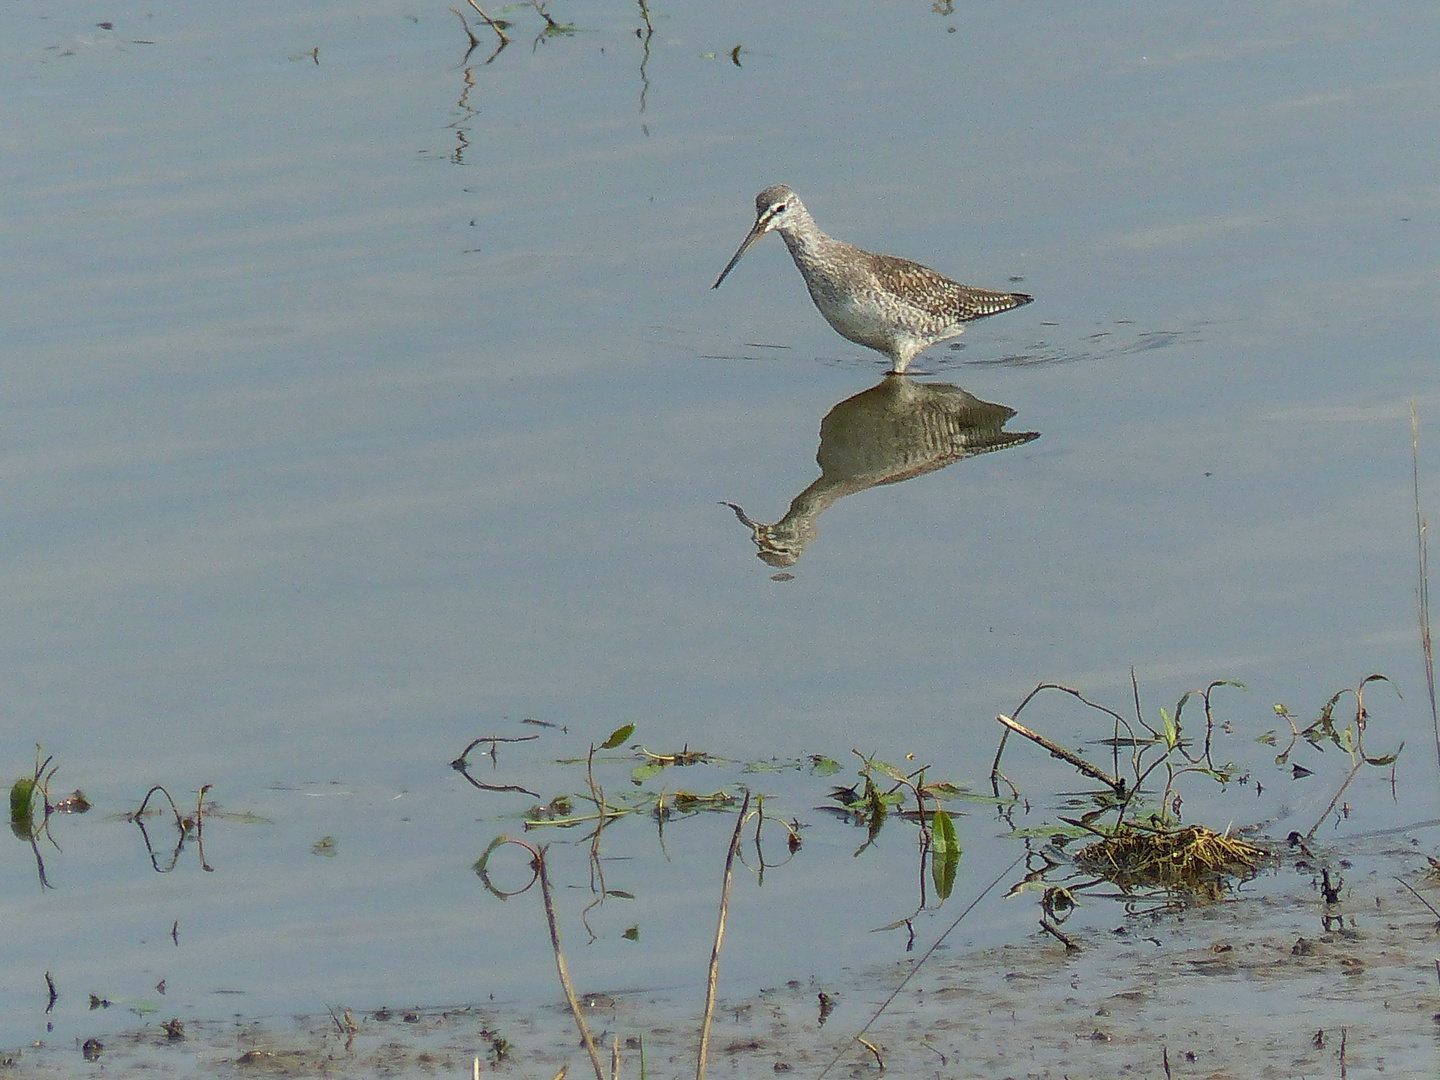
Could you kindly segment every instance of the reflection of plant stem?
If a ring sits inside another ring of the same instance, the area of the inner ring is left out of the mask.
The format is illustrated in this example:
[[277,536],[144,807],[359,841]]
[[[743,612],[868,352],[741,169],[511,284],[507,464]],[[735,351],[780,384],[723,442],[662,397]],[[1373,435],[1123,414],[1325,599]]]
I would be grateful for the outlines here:
[[[1381,766],[1393,763],[1403,749],[1403,741],[1393,754],[1371,757],[1365,751],[1363,740],[1368,721],[1368,715],[1363,702],[1364,687],[1373,682],[1391,683],[1385,675],[1371,674],[1362,679],[1357,687],[1335,692],[1322,708],[1320,717],[1303,731],[1298,731],[1284,706],[1276,705],[1274,710],[1289,721],[1294,733],[1290,747],[1277,759],[1277,763],[1282,763],[1297,739],[1303,737],[1314,745],[1322,738],[1345,750],[1351,761],[1351,768],[1325,810],[1305,835],[1305,839],[1312,839],[1320,827],[1339,802],[1344,792],[1364,765]],[[1352,725],[1340,730],[1335,729],[1333,715],[1335,707],[1346,694],[1355,699],[1355,710]]]
[[186,830],[185,823],[173,799],[165,788],[161,785],[154,785],[147,793],[140,806],[130,817],[134,820],[139,821],[143,816],[148,805],[148,801],[153,794],[158,791],[165,796],[170,805],[175,816],[176,826],[183,834]]
[[535,858],[555,961],[562,988],[593,1066],[597,1080],[606,1080],[597,1049],[579,1004],[574,993],[564,958],[546,865],[545,848],[539,848]]
[[764,796],[757,796],[757,804],[756,823],[754,835],[754,841],[757,863],[757,886],[763,886],[763,882],[766,865],[760,841],[761,831],[764,821]]
[[[183,850],[185,842],[193,830],[196,838],[201,867],[206,872],[214,872],[214,868],[205,861],[203,841],[204,798],[214,785],[206,784],[198,791],[196,815],[189,819],[182,817],[172,796],[162,785],[154,785],[146,794],[138,809],[123,815],[124,819],[134,823],[139,829],[155,870],[162,873],[167,873],[174,869]],[[157,792],[161,793],[170,804],[178,834],[177,844],[166,866],[162,868],[159,863],[159,858],[152,845],[143,819],[151,797]]]
[[[1440,911],[1433,905],[1422,895],[1410,885],[1402,879],[1397,876],[1393,878],[1401,885],[1409,891],[1440,920]],[[1437,972],[1440,972],[1440,961],[1437,961]],[[1440,927],[1440,922],[1437,922],[1437,927]]]
[[468,773],[468,756],[475,747],[483,743],[489,743],[487,754],[492,760],[492,768],[498,768],[497,744],[502,742],[515,743],[534,741],[538,736],[509,737],[495,736],[487,736],[472,740],[459,757],[450,763],[451,767],[462,774],[469,783],[477,789],[496,792],[514,792],[523,793],[533,798],[540,799],[539,794],[519,785],[501,785],[482,783]]
[[37,840],[37,833],[32,830],[29,840],[36,863],[39,882],[43,890],[53,888],[48,881],[42,856]]
[[[917,804],[918,831],[920,850],[920,858],[918,862],[919,882],[919,907],[916,914],[923,910],[928,902],[928,878],[929,862],[933,859],[934,855],[931,829],[926,821],[924,798],[922,793],[923,787],[923,771],[912,788]],[[941,806],[937,797],[935,803],[937,809]]]
[[1363,759],[1355,761],[1336,793],[1320,816],[1304,836],[1306,840],[1313,839],[1315,834],[1337,804],[1343,794],[1365,763]]
[[1440,763],[1440,712],[1437,708],[1433,648],[1429,608],[1428,583],[1428,521],[1421,514],[1419,492],[1418,467],[1418,417],[1413,398],[1409,406],[1412,432],[1412,472],[1417,540],[1419,584],[1417,598],[1419,627],[1437,756],[1437,763]]
[[214,868],[206,862],[203,843],[203,814],[205,794],[214,786],[207,784],[202,786],[197,797],[197,811],[195,819],[195,825],[198,854],[202,868],[206,872],[214,872]]
[[[53,755],[41,759],[42,747],[36,744],[36,762],[24,809],[23,820],[16,816],[15,796],[13,788],[11,795],[12,831],[16,831],[18,827],[30,844],[36,862],[38,879],[43,891],[52,887],[48,881],[38,841],[42,832],[56,850],[61,850],[50,831],[50,819],[53,809],[48,792],[49,783],[59,768],[49,768]],[[37,827],[34,823],[35,801],[38,793],[43,809],[41,824]]]
[[597,939],[587,920],[589,912],[604,902],[606,893],[603,872],[599,857],[600,840],[607,820],[607,809],[603,789],[594,777],[593,762],[597,747],[592,743],[588,752],[586,777],[591,799],[597,810],[597,825],[592,834],[589,855],[591,893],[597,893],[596,898],[582,910],[582,921],[592,942]]
[[[491,19],[472,0],[468,0],[469,4],[497,34],[499,41],[495,49],[484,63],[490,64],[511,41],[503,32],[502,24]],[[466,61],[480,43],[464,16],[457,8],[449,8],[460,20],[470,43],[465,56]],[[463,101],[468,94],[469,74],[468,68],[466,72],[467,90],[462,96],[462,106],[473,113]]]
[[493,765],[498,765],[497,750],[499,743],[518,743],[538,740],[539,736],[530,735],[516,737],[494,736],[484,736],[473,740],[456,760],[451,763],[452,768],[459,770],[465,767],[467,757],[471,750],[482,743],[489,743],[489,749],[485,752],[491,757]]
[[[987,885],[957,916],[951,924],[919,958],[904,977],[855,1036],[858,1041],[873,1025],[957,927],[964,918],[1026,858],[1026,854],[1022,852]],[[846,1052],[847,1047],[842,1047],[815,1079],[822,1080]]]
[[717,927],[708,970],[706,996],[697,1059],[696,1080],[704,1080],[707,1061],[708,1047],[718,974],[719,959],[725,927],[734,860],[740,844],[742,830],[750,802],[750,792],[746,789],[740,812],[737,818],[725,862]]
[[582,922],[592,942],[598,937],[588,923],[588,914],[595,908],[603,904],[607,894],[603,870],[599,854],[601,837],[607,820],[602,814],[592,835],[588,858],[590,870],[590,885],[595,897],[582,911]]
[[452,7],[450,9],[460,20],[470,42],[470,50],[472,50],[479,44],[479,40],[471,30],[464,16],[456,8]]
[[879,1069],[883,1074],[885,1067],[884,1062],[878,1048],[874,1044],[859,1036],[855,1036],[856,1041],[869,1050],[876,1060]]
[[[639,98],[639,111],[642,117],[646,110],[646,98],[649,87],[647,67],[650,56],[650,41],[654,33],[649,11],[645,0],[638,0],[640,14],[644,24],[644,31],[637,29],[636,33],[642,43],[642,56],[639,71],[642,86]],[[642,122],[642,130],[648,136],[648,126]]]

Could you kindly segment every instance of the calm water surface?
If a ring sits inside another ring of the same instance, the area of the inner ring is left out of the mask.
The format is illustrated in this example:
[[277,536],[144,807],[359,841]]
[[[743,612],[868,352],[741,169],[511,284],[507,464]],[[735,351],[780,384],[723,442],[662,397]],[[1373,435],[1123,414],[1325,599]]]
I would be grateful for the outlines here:
[[[1045,679],[1123,704],[1134,665],[1152,709],[1215,677],[1249,684],[1227,707],[1247,738],[1274,725],[1272,701],[1311,714],[1331,692],[1383,670],[1406,695],[1377,706],[1376,750],[1407,740],[1398,807],[1381,781],[1354,790],[1351,830],[1433,816],[1436,789],[1415,624],[1409,402],[1421,415],[1421,501],[1440,507],[1440,396],[1433,326],[1440,293],[1440,188],[1434,169],[1440,15],[1433,4],[982,5],[940,14],[927,3],[650,6],[551,3],[570,33],[548,36],[533,9],[506,9],[514,42],[496,56],[486,27],[475,50],[446,5],[279,3],[86,13],[24,0],[0,8],[1,461],[7,521],[0,565],[1,762],[22,776],[38,743],[97,805],[90,818],[58,820],[42,893],[28,844],[0,845],[0,1045],[87,1035],[115,1022],[86,1012],[87,995],[194,1017],[554,995],[542,920],[528,898],[501,904],[481,891],[469,866],[533,799],[478,793],[446,765],[475,736],[528,734],[525,716],[567,726],[502,756],[507,779],[545,794],[582,788],[570,758],[627,721],[651,750],[699,747],[733,761],[876,752],[982,788],[996,738],[992,719]],[[825,326],[778,238],[758,244],[717,293],[708,287],[751,223],[754,191],[777,180],[794,185],[827,232],[1038,299],[917,360],[930,395],[971,395],[1036,439],[991,452],[891,445],[916,415],[893,399],[855,423],[852,399],[878,385],[885,363]],[[831,784],[802,773],[764,774],[780,815],[809,823],[803,856],[736,898],[726,976],[750,986],[903,955],[897,937],[864,932],[905,912],[914,838],[898,828],[859,860],[857,835],[814,810]],[[574,926],[577,981],[698,991],[727,821],[713,817],[656,836],[636,822],[612,842],[634,906],[607,904],[594,945]],[[136,806],[152,782],[266,821],[212,818],[205,847],[157,875],[133,826],[108,817]],[[990,810],[961,819],[970,882],[985,882],[1017,852]],[[806,519],[780,579],[725,501],[759,525]],[[972,917],[976,941],[1031,933],[1033,909],[995,902]],[[1057,708],[1051,733],[1074,744],[1105,732]],[[669,784],[709,791],[748,778],[720,766]],[[1035,802],[1074,780],[1032,755]],[[63,993],[47,1037],[45,971]],[[583,854],[570,852],[567,881],[585,886]]]

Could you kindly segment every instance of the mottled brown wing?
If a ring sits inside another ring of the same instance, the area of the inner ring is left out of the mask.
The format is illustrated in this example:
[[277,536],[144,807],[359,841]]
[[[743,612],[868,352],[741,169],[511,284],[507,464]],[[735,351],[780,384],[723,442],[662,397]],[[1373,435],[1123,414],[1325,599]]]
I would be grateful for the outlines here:
[[920,264],[896,257],[877,255],[873,256],[872,268],[881,287],[943,323],[970,321],[1016,308],[1033,301],[1033,297],[1026,294],[995,291],[962,285]]

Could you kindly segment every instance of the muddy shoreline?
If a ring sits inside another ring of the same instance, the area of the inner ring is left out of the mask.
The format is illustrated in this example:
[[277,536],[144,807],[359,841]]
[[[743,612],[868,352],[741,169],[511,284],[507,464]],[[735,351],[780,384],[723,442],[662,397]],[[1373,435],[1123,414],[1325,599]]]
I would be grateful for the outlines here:
[[[1321,868],[1313,859],[1291,858],[1221,902],[1136,915],[1099,899],[1088,902],[1067,932],[1082,948],[1072,952],[1038,928],[1014,944],[970,951],[941,948],[867,1029],[874,1011],[910,969],[911,960],[821,984],[806,976],[746,994],[726,994],[723,971],[708,1072],[726,1076],[773,1074],[859,1076],[887,1074],[946,1077],[1117,1077],[1169,1075],[1254,1080],[1302,1076],[1433,1076],[1440,1057],[1440,927],[1435,916],[1392,875],[1400,875],[1440,907],[1440,887],[1414,869],[1421,860],[1404,834],[1375,851],[1373,840],[1328,853],[1322,861],[1344,882],[1336,903],[1327,903],[1319,887]],[[86,1060],[81,1038],[7,1050],[5,1073],[16,1077],[248,1075],[263,1076],[470,1076],[478,1057],[482,1072],[549,1079],[564,1065],[579,1077],[590,1071],[566,1008],[558,1004],[520,1009],[495,1002],[444,1008],[346,1007],[305,1017],[185,1021],[182,1038],[171,1037],[161,1019],[103,1039],[93,1061]],[[593,990],[582,998],[593,1030],[608,1050],[619,1040],[622,1075],[640,1076],[642,1045],[647,1076],[692,1075],[701,996]],[[872,1052],[853,1038],[863,1027]]]

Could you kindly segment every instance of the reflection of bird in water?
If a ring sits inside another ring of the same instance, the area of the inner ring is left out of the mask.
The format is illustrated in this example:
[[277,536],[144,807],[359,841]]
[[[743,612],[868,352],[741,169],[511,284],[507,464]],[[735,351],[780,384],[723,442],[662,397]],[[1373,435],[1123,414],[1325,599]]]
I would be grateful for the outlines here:
[[775,567],[791,567],[816,535],[815,521],[819,514],[839,498],[878,485],[894,483],[943,468],[961,459],[1026,443],[1039,437],[1039,432],[1008,432],[1002,428],[1016,413],[1007,406],[982,401],[956,385],[937,383],[918,383],[906,376],[890,374],[875,386],[834,406],[821,422],[817,461],[823,474],[793,500],[785,517],[771,526],[751,520],[740,506],[724,502],[751,531],[760,559]]
[[748,249],[765,233],[778,229],[804,278],[815,305],[834,329],[846,339],[881,352],[892,360],[894,372],[903,372],[913,358],[932,345],[963,333],[963,323],[1029,304],[1034,298],[1026,294],[992,291],[959,284],[920,264],[887,255],[871,253],[821,233],[797,195],[786,185],[772,185],[756,195],[757,221],[712,288],[717,288]]

